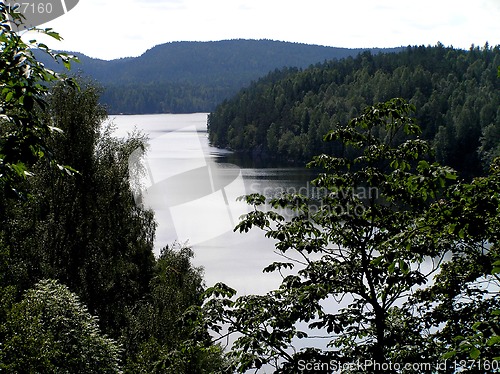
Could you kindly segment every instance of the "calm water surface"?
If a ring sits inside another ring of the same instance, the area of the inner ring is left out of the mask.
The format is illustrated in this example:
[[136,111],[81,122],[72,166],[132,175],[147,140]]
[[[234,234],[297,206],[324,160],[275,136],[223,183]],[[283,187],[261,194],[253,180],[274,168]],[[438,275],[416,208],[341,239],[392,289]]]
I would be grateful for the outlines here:
[[[274,242],[264,236],[262,231],[254,229],[247,233],[232,232],[240,217],[250,209],[246,204],[236,201],[238,196],[256,192],[271,196],[282,191],[308,193],[313,189],[308,181],[314,179],[315,173],[307,168],[268,165],[241,158],[226,150],[214,148],[209,145],[206,128],[207,113],[177,114],[114,116],[109,119],[117,126],[116,136],[124,136],[135,128],[149,135],[149,150],[144,156],[145,174],[143,178],[142,203],[153,209],[158,223],[155,248],[157,253],[165,246],[177,241],[189,243],[195,252],[194,265],[204,266],[206,286],[210,286],[218,282],[223,282],[237,290],[239,295],[261,293],[277,288],[282,281],[278,274],[263,274],[262,269],[271,263],[282,258],[274,252]],[[347,298],[340,306],[331,300],[328,304],[332,311],[348,303]],[[297,348],[312,342],[298,340],[293,342]],[[328,341],[319,339],[315,343],[317,347],[323,347]],[[430,269],[432,262],[422,264]]]
[[247,233],[232,232],[240,217],[251,208],[237,199],[241,195],[258,192],[270,196],[283,191],[292,192],[296,191],[307,192],[310,188],[309,182],[314,176],[313,171],[300,167],[286,167],[253,162],[239,157],[226,150],[209,146],[206,128],[207,113],[191,114],[127,115],[110,116],[110,120],[117,126],[116,136],[123,136],[136,129],[148,134],[150,147],[142,159],[145,170],[142,189],[143,203],[153,209],[158,224],[155,249],[157,253],[165,246],[176,241],[190,243],[195,253],[194,264],[204,267],[207,287],[221,281],[243,293],[261,293],[278,286],[280,281],[277,275],[261,273],[263,268],[280,258],[274,251],[274,241],[264,237],[264,233],[256,228]]

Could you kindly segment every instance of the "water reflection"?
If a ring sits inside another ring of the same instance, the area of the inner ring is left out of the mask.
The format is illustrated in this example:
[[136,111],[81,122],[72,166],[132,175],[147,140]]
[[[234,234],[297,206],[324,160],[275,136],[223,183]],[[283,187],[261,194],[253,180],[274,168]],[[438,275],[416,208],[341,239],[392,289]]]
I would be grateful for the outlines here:
[[306,187],[315,174],[312,170],[301,167],[282,167],[279,161],[266,161],[261,158],[238,155],[226,150],[214,148],[209,145],[206,130],[206,113],[174,115],[170,114],[118,116],[111,118],[117,126],[116,136],[123,136],[135,128],[149,134],[151,147],[145,157],[147,174],[144,180],[142,203],[154,210],[158,225],[155,248],[157,252],[163,247],[175,241],[188,242],[196,253],[195,264],[205,267],[205,278],[208,286],[221,281],[235,288],[242,293],[262,293],[279,285],[281,278],[274,274],[262,274],[262,269],[280,258],[274,251],[274,242],[257,229],[244,234],[232,231],[240,217],[250,209],[245,203],[236,201],[238,196],[253,193],[262,193],[273,196],[283,191],[297,191]]

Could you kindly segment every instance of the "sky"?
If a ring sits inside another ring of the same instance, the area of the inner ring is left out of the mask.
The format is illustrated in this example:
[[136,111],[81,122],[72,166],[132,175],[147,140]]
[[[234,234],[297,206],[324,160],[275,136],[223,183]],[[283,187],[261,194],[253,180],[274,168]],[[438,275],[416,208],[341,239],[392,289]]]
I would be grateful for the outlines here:
[[412,45],[435,45],[438,41],[447,46],[468,49],[472,44],[482,46],[487,42],[492,46],[500,44],[500,0],[306,0],[117,0],[113,1],[95,0],[80,0],[77,6],[64,15],[41,26],[54,28],[65,40],[61,42],[37,37],[40,41],[47,42],[52,49],[79,52],[95,58],[110,59],[138,56],[156,45],[176,41],[210,41],[230,39],[268,39],[329,46],[355,48],[392,47]]

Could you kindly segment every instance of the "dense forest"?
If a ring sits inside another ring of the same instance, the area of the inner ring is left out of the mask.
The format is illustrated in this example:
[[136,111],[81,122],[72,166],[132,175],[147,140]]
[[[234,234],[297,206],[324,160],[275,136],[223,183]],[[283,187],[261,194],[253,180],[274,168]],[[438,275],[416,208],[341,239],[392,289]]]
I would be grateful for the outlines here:
[[318,64],[305,70],[289,68],[275,71],[239,92],[236,96],[220,105],[210,114],[208,127],[210,140],[214,145],[240,151],[251,151],[257,154],[304,162],[319,153],[334,153],[339,150],[338,144],[322,142],[323,136],[338,125],[361,113],[364,107],[394,97],[404,98],[417,107],[416,117],[423,130],[422,138],[432,142],[435,148],[436,159],[470,175],[486,169],[494,157],[500,154],[500,81],[497,77],[497,68],[500,64],[500,46],[471,47],[468,51],[438,46],[422,46],[408,47],[403,52],[376,55],[366,52],[358,56]]
[[[136,58],[125,58],[109,61],[94,59],[75,52],[81,62],[74,67],[85,76],[95,80],[104,87],[100,102],[105,105],[110,114],[177,113],[208,112],[214,109],[216,105],[235,94],[238,90],[277,68],[293,66],[303,68],[322,61],[355,56],[367,49],[356,49],[338,48],[268,40],[247,40],[242,39],[208,42],[175,42],[158,45]],[[58,66],[41,53],[39,58],[49,67],[57,70]],[[385,49],[371,48],[372,53],[396,51],[400,48]]]

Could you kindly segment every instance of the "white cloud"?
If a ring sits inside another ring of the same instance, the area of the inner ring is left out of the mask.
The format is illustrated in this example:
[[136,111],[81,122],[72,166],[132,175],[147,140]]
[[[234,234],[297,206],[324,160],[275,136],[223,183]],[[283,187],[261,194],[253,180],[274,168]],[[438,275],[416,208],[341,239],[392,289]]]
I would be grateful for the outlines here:
[[188,40],[213,40],[243,38],[264,38],[345,47],[388,47],[413,44],[434,44],[439,41],[446,45],[467,48],[473,43],[481,45],[487,40],[491,45],[500,44],[500,0],[467,1],[455,0],[422,0],[418,2],[387,0],[353,0],[349,1],[327,0],[256,0],[252,1],[240,0],[123,0],[118,3],[99,0],[82,0],[72,11],[46,25],[61,33],[66,41],[60,44],[49,44],[54,48],[80,51],[93,57],[112,58],[138,55],[155,45],[171,41]]

